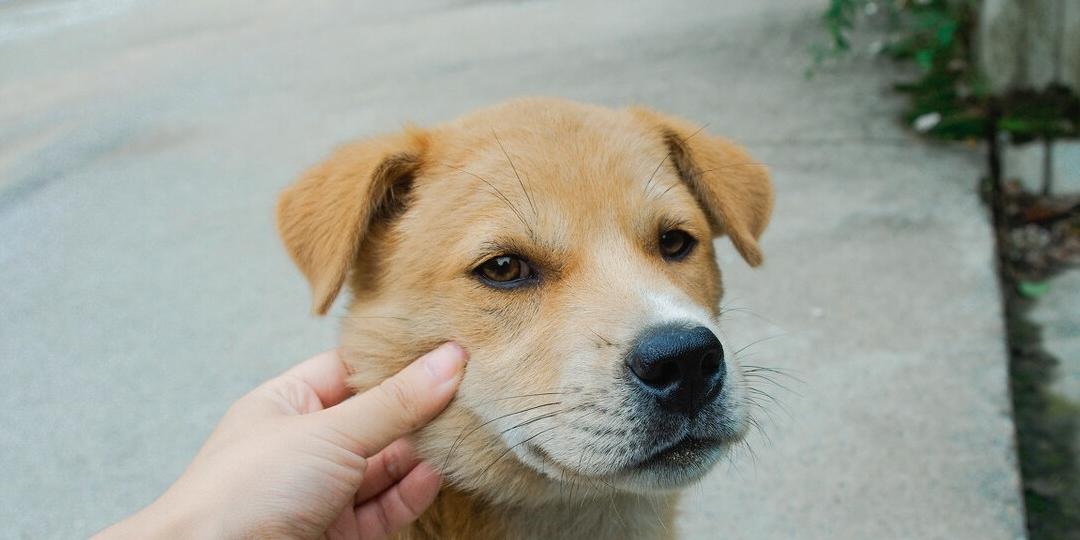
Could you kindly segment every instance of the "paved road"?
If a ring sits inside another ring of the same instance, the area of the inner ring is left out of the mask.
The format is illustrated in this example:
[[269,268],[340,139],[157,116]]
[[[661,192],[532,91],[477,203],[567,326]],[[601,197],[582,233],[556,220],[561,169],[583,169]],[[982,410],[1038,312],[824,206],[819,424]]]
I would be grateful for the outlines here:
[[[0,36],[0,377],[6,388],[0,396],[0,521],[7,537],[70,538],[87,534],[145,504],[178,474],[229,402],[290,363],[335,343],[335,319],[309,319],[306,286],[278,247],[270,214],[276,192],[338,141],[395,128],[404,120],[432,123],[512,95],[549,94],[613,105],[641,103],[708,123],[711,130],[742,140],[774,171],[779,196],[775,219],[765,239],[765,269],[751,272],[724,243],[720,251],[732,306],[745,307],[726,322],[727,341],[735,347],[778,335],[748,348],[749,362],[786,369],[803,381],[770,391],[784,404],[761,418],[769,435],[751,439],[756,459],[744,454],[689,492],[680,526],[687,538],[934,538],[1013,539],[1023,536],[990,230],[974,189],[982,165],[974,150],[925,145],[892,124],[900,103],[890,95],[887,68],[861,60],[804,81],[808,44],[817,38],[820,0],[651,1],[398,2],[376,7],[276,0],[127,2],[107,15]],[[9,20],[41,0],[0,5],[0,20]]]

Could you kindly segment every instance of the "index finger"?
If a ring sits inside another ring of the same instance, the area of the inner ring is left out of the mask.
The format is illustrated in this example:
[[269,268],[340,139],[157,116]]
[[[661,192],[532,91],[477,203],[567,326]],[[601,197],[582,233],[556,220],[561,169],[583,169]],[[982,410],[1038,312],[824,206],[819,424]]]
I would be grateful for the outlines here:
[[322,404],[323,408],[331,407],[343,401],[354,393],[348,387],[346,381],[349,375],[348,369],[340,357],[339,349],[332,349],[321,353],[287,370],[282,376],[291,377],[297,379],[312,389]]

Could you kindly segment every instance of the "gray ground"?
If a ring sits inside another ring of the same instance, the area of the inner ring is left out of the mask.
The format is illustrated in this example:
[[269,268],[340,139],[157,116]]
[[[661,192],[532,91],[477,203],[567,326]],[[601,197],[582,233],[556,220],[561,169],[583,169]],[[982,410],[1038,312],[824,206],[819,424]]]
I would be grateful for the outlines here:
[[[475,107],[521,94],[550,94],[612,105],[641,103],[708,123],[710,130],[741,140],[774,171],[779,196],[775,219],[764,243],[768,264],[752,272],[723,244],[729,306],[745,307],[728,321],[726,341],[732,348],[777,335],[746,350],[751,363],[785,368],[804,382],[770,390],[783,404],[762,420],[770,436],[751,439],[756,459],[743,455],[688,492],[680,527],[689,538],[930,538],[1017,539],[1023,533],[990,226],[974,191],[982,163],[975,150],[927,145],[897,128],[887,67],[860,60],[804,81],[808,45],[819,38],[821,0],[440,2],[363,7],[277,0],[128,3],[108,14],[17,32],[0,23],[0,378],[6,387],[0,398],[0,521],[7,537],[66,538],[88,534],[148,502],[175,478],[229,402],[283,367],[335,343],[335,319],[310,319],[306,287],[275,239],[270,213],[277,191],[338,141],[395,128],[405,119],[423,123],[448,119]],[[40,1],[0,3],[0,21],[12,21]]]

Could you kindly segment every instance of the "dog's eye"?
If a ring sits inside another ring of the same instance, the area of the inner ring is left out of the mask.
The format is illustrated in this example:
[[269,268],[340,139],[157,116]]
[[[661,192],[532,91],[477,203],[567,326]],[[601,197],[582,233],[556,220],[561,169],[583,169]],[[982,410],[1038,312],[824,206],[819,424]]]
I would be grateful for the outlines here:
[[688,233],[679,229],[674,229],[662,233],[659,240],[659,248],[662,255],[665,259],[677,261],[686,257],[696,244],[696,240]]
[[487,260],[476,269],[476,272],[486,283],[501,287],[511,287],[534,278],[534,271],[526,261],[518,257],[510,255],[501,255]]

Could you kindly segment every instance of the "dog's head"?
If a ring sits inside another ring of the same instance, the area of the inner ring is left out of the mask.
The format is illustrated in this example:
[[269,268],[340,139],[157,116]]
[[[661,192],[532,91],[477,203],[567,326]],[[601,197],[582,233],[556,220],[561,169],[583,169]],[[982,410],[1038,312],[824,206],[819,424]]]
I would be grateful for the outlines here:
[[596,481],[630,491],[667,490],[700,478],[745,430],[748,420],[740,371],[717,337],[721,282],[711,239],[726,235],[745,260],[756,267],[763,259],[757,242],[772,212],[772,191],[765,169],[740,149],[685,122],[642,109],[614,110],[548,98],[508,102],[431,129],[414,129],[345,146],[283,193],[278,208],[278,225],[288,251],[312,285],[315,313],[325,313],[347,280],[353,295],[343,326],[343,348],[358,391],[372,387],[439,342],[456,340],[472,357],[458,395],[445,413],[416,436],[421,452],[459,487],[499,500],[535,501],[560,494],[563,482]]

